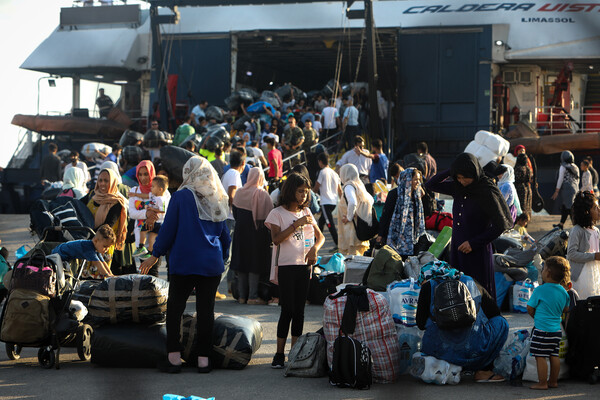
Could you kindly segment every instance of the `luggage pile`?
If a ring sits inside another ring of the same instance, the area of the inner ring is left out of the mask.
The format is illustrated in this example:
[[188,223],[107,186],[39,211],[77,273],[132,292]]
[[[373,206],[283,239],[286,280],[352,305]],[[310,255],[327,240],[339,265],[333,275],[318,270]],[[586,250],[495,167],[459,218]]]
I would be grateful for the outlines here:
[[475,135],[474,140],[467,145],[464,152],[472,154],[478,159],[482,167],[492,161],[505,156],[508,152],[510,147],[510,143],[499,135],[486,131],[480,130]]

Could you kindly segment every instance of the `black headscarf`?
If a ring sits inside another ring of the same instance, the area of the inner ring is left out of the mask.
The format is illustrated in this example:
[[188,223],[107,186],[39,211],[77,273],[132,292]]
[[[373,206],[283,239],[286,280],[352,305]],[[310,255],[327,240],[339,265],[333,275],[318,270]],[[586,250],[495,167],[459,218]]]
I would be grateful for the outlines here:
[[[504,231],[513,228],[512,218],[508,206],[497,185],[484,172],[478,160],[474,155],[467,153],[462,153],[456,158],[451,167],[451,174],[456,185],[456,191],[457,195],[467,195],[476,201],[495,226],[502,227]],[[468,178],[472,178],[473,182],[467,186],[463,186],[457,179],[458,174]]]

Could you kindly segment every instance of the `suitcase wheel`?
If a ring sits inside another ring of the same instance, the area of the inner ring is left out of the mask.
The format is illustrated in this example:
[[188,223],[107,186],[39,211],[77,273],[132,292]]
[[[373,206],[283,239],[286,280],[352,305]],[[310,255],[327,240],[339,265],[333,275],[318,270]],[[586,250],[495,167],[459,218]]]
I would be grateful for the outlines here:
[[43,347],[39,349],[38,354],[38,360],[41,367],[47,369],[54,367],[56,360],[54,351],[50,348]]
[[76,342],[77,346],[77,351],[79,358],[83,361],[88,361],[91,357],[91,338],[93,331],[92,327],[86,324],[82,324],[77,330]]
[[20,354],[23,346],[12,343],[6,343],[5,345],[7,357],[11,360],[17,360],[20,358]]

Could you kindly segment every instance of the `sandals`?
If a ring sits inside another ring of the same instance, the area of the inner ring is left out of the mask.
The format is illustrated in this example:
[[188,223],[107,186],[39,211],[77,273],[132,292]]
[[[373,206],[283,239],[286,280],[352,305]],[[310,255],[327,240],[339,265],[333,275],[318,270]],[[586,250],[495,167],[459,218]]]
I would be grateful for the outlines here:
[[485,379],[476,380],[475,382],[480,383],[496,383],[505,382],[506,379],[501,375],[500,375],[493,373],[489,378]]

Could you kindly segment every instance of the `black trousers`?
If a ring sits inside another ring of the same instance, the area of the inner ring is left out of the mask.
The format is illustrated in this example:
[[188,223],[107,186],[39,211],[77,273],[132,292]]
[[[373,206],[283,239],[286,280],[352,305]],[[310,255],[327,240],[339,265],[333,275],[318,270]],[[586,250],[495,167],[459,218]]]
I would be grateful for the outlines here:
[[277,337],[285,339],[287,338],[291,322],[291,335],[297,337],[302,335],[304,319],[304,310],[309,288],[310,266],[304,265],[294,265],[290,266],[279,266],[278,277],[280,294],[279,301],[281,308],[280,316],[277,327]]
[[569,208],[567,208],[563,205],[561,205],[561,216],[560,223],[564,225],[571,213],[571,209]]
[[182,351],[180,340],[180,327],[182,314],[185,310],[187,300],[193,289],[196,288],[196,310],[197,316],[196,335],[198,346],[199,356],[208,357],[212,348],[212,337],[214,322],[214,314],[215,296],[221,277],[220,275],[213,277],[206,277],[198,275],[169,275],[169,295],[167,303],[167,352],[174,352]]
[[[323,232],[324,226],[328,220],[329,223],[328,228],[334,242],[337,246],[338,242],[338,238],[337,231],[332,213],[336,206],[334,205],[321,205],[321,215],[318,221],[318,225],[319,229]],[[327,221],[325,220],[325,215],[327,216]]]

